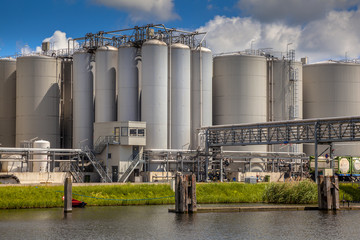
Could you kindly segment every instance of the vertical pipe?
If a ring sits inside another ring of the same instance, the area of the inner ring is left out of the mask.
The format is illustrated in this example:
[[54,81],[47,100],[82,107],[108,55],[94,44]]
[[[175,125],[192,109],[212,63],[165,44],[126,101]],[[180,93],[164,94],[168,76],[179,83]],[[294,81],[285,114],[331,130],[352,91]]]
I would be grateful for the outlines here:
[[315,182],[318,183],[318,122],[316,122],[315,125],[315,147],[314,145],[315,149]]

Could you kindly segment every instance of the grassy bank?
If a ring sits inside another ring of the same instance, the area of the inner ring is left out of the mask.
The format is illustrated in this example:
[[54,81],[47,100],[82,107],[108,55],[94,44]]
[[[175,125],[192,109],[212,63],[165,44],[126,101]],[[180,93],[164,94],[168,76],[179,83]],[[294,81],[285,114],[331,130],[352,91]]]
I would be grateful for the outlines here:
[[[197,202],[200,204],[213,203],[255,203],[262,202],[288,204],[313,204],[317,203],[317,186],[314,182],[305,181],[294,183],[264,183],[254,184],[232,183],[201,183],[197,184]],[[174,193],[168,184],[126,184],[124,185],[84,186],[73,186],[74,198],[87,202],[89,206],[143,205],[166,204],[174,204]],[[62,207],[63,186],[20,186],[10,187],[0,187],[0,209],[31,208]],[[344,196],[346,200],[356,201],[360,201],[360,191],[357,184],[340,184],[340,200]]]

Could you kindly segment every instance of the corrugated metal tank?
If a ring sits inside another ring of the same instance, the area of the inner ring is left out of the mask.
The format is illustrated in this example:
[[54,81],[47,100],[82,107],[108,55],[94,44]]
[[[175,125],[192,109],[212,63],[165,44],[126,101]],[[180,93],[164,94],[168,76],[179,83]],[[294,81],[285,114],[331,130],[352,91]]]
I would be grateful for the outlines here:
[[[46,172],[49,170],[49,166],[47,160],[48,160],[48,156],[46,155],[34,155],[33,160],[34,160],[33,165],[33,172]],[[42,140],[38,140],[33,142],[33,148],[40,148],[49,149],[50,147],[50,142],[48,141]],[[45,154],[49,151],[43,150],[45,151],[39,151],[39,153],[43,153]]]
[[95,122],[108,122],[117,120],[116,93],[116,76],[118,61],[118,49],[114,47],[110,46],[102,46],[96,50],[95,59],[96,64],[95,91]]
[[190,48],[183,44],[178,43],[171,46],[171,98],[170,102],[171,106],[171,121],[170,125],[171,131],[171,149],[188,149],[190,142],[190,74]]
[[210,49],[202,47],[201,50],[198,48],[191,51],[191,136],[190,149],[197,149],[200,143],[199,135],[198,129],[204,126],[213,126],[213,105],[212,103],[213,87],[212,83],[213,75],[212,54]]
[[[267,70],[266,58],[262,56],[245,55],[235,54],[216,56],[214,59],[213,95],[214,114],[213,112],[214,121],[214,125],[252,123],[263,122],[267,122],[267,77],[266,68]],[[250,151],[267,151],[267,146],[260,145],[258,146],[250,146],[227,148],[228,149]]]
[[[269,121],[278,121],[299,119],[303,119],[303,89],[302,62],[291,62],[287,60],[269,60],[268,65],[269,89],[268,94],[273,97],[269,101],[269,108],[268,117]],[[281,152],[303,152],[302,144],[294,144],[292,145],[272,145],[270,151]]]
[[0,59],[0,142],[2,147],[15,147],[15,137],[16,125],[15,127],[16,117],[16,60],[12,59]]
[[72,132],[73,114],[72,107],[73,103],[72,88],[73,80],[72,82],[73,70],[73,61],[70,59],[63,59],[62,62],[62,96],[63,100],[62,105],[62,123],[61,127],[62,147],[65,148],[72,148]]
[[93,92],[94,76],[93,69],[94,67],[91,63],[92,54],[84,52],[76,52],[73,56],[73,142],[72,144],[73,148],[78,148],[87,145],[91,148],[93,140],[93,133],[94,113],[95,115],[94,106],[94,90]]
[[167,149],[168,125],[168,49],[166,43],[158,40],[149,40],[144,43],[142,47],[142,86],[141,109],[141,121],[145,121],[147,124],[147,133],[146,142],[147,142],[146,149]]
[[[304,104],[303,108],[304,114],[304,119],[315,118],[354,116],[360,116],[360,96],[359,92],[360,86],[360,64],[331,62],[322,62],[324,63],[319,63],[304,65],[303,70],[304,92]],[[338,156],[347,155],[360,156],[360,147],[359,143],[335,143],[334,148],[334,154]],[[312,155],[314,154],[314,146],[305,145],[304,150],[307,154]],[[328,146],[320,146],[319,153],[321,153],[323,148]]]
[[136,58],[137,56],[137,48],[133,47],[130,45],[124,45],[119,48],[118,57],[118,107],[117,111],[118,117],[118,121],[139,121],[138,112],[138,107],[139,103],[138,96],[138,71]]
[[16,146],[20,146],[21,141],[37,138],[43,139],[49,141],[54,148],[60,148],[60,119],[59,115],[60,99],[61,63],[61,61],[55,58],[43,56],[26,56],[17,58],[17,62],[16,67],[17,71],[16,92]]

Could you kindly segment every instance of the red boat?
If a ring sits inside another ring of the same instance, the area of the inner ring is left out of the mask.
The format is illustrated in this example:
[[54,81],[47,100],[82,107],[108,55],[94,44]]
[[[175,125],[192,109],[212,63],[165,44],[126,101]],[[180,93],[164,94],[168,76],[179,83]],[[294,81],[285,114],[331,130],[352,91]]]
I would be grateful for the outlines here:
[[[87,203],[80,201],[76,199],[72,198],[72,207],[76,207],[83,208],[85,207]],[[64,195],[62,198],[64,202]]]

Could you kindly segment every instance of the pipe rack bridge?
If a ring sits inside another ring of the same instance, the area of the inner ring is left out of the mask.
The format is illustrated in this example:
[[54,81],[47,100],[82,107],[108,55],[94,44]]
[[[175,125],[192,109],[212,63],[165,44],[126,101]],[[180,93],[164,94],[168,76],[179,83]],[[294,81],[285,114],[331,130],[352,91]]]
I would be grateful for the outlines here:
[[224,146],[264,145],[281,144],[291,144],[314,143],[315,152],[315,179],[317,179],[318,171],[318,144],[330,144],[334,142],[345,142],[360,141],[360,116],[354,116],[350,117],[328,118],[284,121],[263,123],[230,125],[223,125],[207,127],[203,127],[201,131],[205,131],[205,150],[208,155],[210,148],[215,149]]
[[284,121],[248,124],[226,125],[221,125],[201,128],[205,132],[206,144],[206,148],[211,148],[225,146],[263,145],[282,144],[289,144],[312,143],[316,144],[323,143],[341,142],[360,141],[360,116],[354,116],[352,117],[328,118]]

